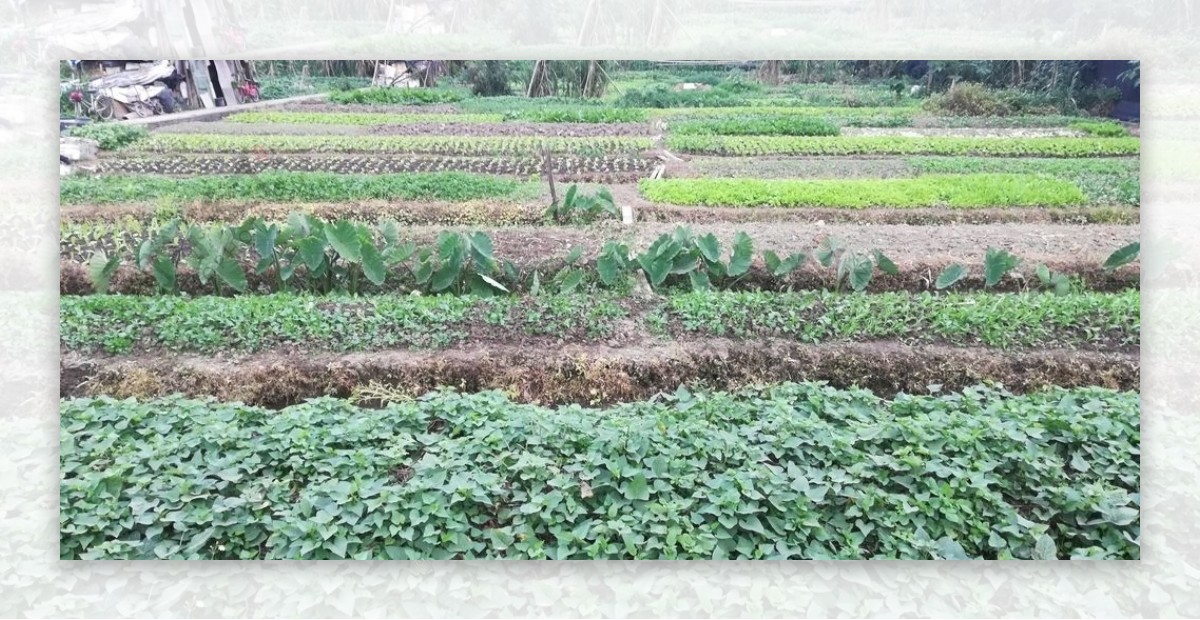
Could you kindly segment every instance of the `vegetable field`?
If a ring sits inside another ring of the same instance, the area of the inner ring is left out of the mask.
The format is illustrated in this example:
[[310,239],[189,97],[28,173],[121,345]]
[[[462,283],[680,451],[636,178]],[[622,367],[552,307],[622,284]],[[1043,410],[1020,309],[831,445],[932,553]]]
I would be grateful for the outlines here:
[[1140,197],[1138,128],[1080,113],[1033,109],[994,115],[949,112],[890,85],[760,84],[722,77],[709,88],[675,89],[670,73],[632,74],[620,92],[592,98],[481,96],[463,86],[339,91],[324,100],[142,130],[117,124],[90,130],[102,147],[96,166],[61,180],[61,558],[69,559],[1138,559],[1140,534]]

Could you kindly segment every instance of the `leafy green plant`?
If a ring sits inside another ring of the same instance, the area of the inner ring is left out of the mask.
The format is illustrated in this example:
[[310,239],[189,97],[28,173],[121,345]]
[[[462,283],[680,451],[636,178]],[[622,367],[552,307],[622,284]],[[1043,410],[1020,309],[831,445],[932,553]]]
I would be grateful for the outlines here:
[[[176,397],[140,402],[102,397],[61,402],[60,558],[66,559],[535,559],[952,559],[1140,558],[1139,395],[1102,389],[1053,389],[1021,396],[982,386],[943,396],[901,395],[886,401],[866,391],[790,382],[727,393],[683,389],[656,399],[602,409],[552,408],[514,403],[496,391],[465,395],[442,391],[373,410],[328,397],[277,410]],[[950,458],[922,457],[933,440]],[[197,459],[197,446],[219,446]]]
[[685,121],[671,124],[670,133],[678,135],[779,135],[802,136],[837,136],[840,132],[838,125],[821,118],[811,118],[793,115],[781,115],[777,116],[755,116],[743,118],[713,118]]
[[985,288],[990,288],[994,286],[1008,273],[1017,267],[1019,260],[1005,249],[999,249],[989,247],[986,252],[984,268]]
[[107,293],[112,278],[115,274],[119,265],[119,256],[108,257],[103,250],[99,250],[92,255],[88,265],[88,271],[94,291],[102,295]]
[[846,155],[869,154],[918,155],[967,155],[1021,157],[1107,157],[1139,154],[1140,146],[1138,138],[1029,137],[979,139],[958,137],[854,136],[822,137],[798,136],[729,136],[671,135],[666,138],[667,146],[674,152],[704,154],[750,156],[769,155]]
[[1101,137],[1127,137],[1131,134],[1126,127],[1120,123],[1107,121],[1078,121],[1070,123],[1069,127],[1082,131],[1086,134]]
[[503,121],[503,114],[436,113],[339,112],[258,111],[248,111],[232,114],[222,120],[229,122],[255,124],[299,124],[322,125],[362,125],[371,126],[405,124],[471,123],[489,123]]
[[607,188],[602,187],[590,194],[579,192],[577,185],[572,184],[567,190],[561,202],[556,201],[550,205],[544,213],[545,218],[551,222],[561,224],[583,224],[590,223],[602,218],[620,218],[620,211],[615,204],[612,195]]
[[873,179],[819,179],[809,180],[737,178],[727,179],[644,179],[639,182],[639,190],[650,201],[679,205],[764,207],[821,207],[854,208],[884,207],[905,208],[935,207],[974,208],[1001,206],[1062,206],[1082,204],[1087,198],[1078,187],[1069,181],[1033,174],[977,174],[973,175],[925,175],[913,178]]
[[1107,258],[1103,266],[1106,271],[1111,271],[1137,260],[1140,252],[1140,242],[1134,242],[1115,251]]
[[70,136],[96,140],[99,144],[99,148],[103,150],[114,150],[131,145],[145,138],[149,135],[146,129],[142,127],[118,122],[97,122],[70,129]]
[[449,103],[454,103],[462,100],[467,96],[464,92],[457,90],[426,88],[398,88],[373,87],[365,89],[346,91],[337,91],[329,93],[329,101],[336,104],[405,105],[425,105]]
[[[546,147],[557,153],[580,154],[600,152],[611,153],[641,152],[654,146],[650,137],[624,136],[582,137],[502,136],[473,136],[307,135],[249,135],[157,133],[122,150],[129,152],[204,153],[386,153],[464,155],[537,155]],[[1121,140],[1111,139],[1107,143],[1118,144]]]

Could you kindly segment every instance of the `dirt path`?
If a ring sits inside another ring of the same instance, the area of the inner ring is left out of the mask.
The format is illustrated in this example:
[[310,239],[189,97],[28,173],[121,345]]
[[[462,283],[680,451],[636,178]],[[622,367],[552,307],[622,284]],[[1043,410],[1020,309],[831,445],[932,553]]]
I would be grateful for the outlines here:
[[1017,393],[1056,385],[1066,387],[1096,385],[1135,391],[1141,381],[1137,354],[1058,351],[999,352],[994,350],[935,346],[908,346],[893,342],[823,345],[767,340],[744,342],[710,339],[646,348],[615,348],[589,345],[549,348],[489,346],[428,353],[397,351],[355,354],[265,354],[217,360],[210,357],[173,355],[133,358],[91,358],[68,353],[60,359],[60,398],[105,394],[120,398],[162,396],[177,392],[190,396],[209,396],[278,408],[323,395],[349,397],[371,386],[397,394],[418,395],[444,385],[466,391],[501,390],[520,402],[597,405],[645,399],[687,384],[727,390],[762,382],[821,380],[838,387],[862,386],[888,398],[899,392],[924,393],[935,383],[945,390],[954,390],[992,380]]

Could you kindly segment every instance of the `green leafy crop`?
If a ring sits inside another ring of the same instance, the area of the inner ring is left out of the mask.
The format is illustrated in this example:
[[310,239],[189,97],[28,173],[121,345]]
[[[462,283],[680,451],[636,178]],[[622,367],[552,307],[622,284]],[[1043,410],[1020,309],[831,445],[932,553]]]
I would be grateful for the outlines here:
[[868,154],[917,155],[969,155],[1023,157],[1035,156],[1050,157],[1091,157],[1136,155],[1139,151],[1139,140],[1133,137],[1121,138],[1032,137],[1024,138],[996,138],[865,136],[812,137],[804,136],[732,136],[672,135],[667,138],[667,147],[680,152],[704,154],[749,156],[766,155],[845,155]]
[[673,396],[599,410],[514,404],[497,392],[462,395],[444,392],[370,411],[327,397],[278,411],[176,397],[140,403],[102,398],[62,401],[60,419],[60,557],[64,559],[442,559],[492,558],[617,559],[1136,559],[1140,557],[1139,396],[1100,389],[1052,390],[1019,397],[982,387],[939,396],[900,395],[888,402],[861,390],[839,390],[817,384],[781,384],[732,393],[677,391]]

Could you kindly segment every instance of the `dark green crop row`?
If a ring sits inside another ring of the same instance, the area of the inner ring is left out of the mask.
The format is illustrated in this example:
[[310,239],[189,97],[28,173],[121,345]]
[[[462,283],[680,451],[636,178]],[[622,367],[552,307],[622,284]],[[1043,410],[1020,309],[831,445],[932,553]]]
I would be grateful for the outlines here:
[[418,153],[460,155],[519,155],[540,154],[544,146],[557,153],[598,156],[606,153],[639,151],[651,148],[653,141],[649,138],[621,136],[591,137],[483,136],[380,136],[173,134],[160,133],[133,143],[124,150],[159,152],[270,153],[340,152]]
[[813,118],[781,115],[772,117],[768,116],[741,118],[715,118],[684,121],[670,124],[671,133],[677,135],[777,135],[800,136],[835,136],[839,134],[839,126],[823,118]]
[[714,292],[673,295],[648,303],[635,303],[619,295],[542,295],[530,297],[423,297],[384,295],[363,298],[298,296],[284,294],[227,298],[210,297],[64,296],[61,302],[60,343],[69,349],[119,354],[156,349],[208,352],[223,350],[256,351],[283,346],[342,351],[410,347],[442,347],[482,337],[472,326],[487,326],[482,332],[497,340],[518,340],[523,336],[547,336],[582,341],[611,338],[619,324],[643,334],[684,336],[781,337],[809,343],[887,339],[996,347],[1079,346],[1106,348],[1138,345],[1140,338],[1139,292],[1130,291],[1113,294],[1079,293],[1061,296],[1038,294],[972,294],[890,293],[850,295],[827,292],[787,293]]
[[704,154],[749,156],[768,155],[856,155],[860,154],[919,155],[967,155],[1025,157],[1090,157],[1135,155],[1139,153],[1139,140],[1135,138],[1087,138],[1065,137],[1003,138],[868,136],[855,137],[671,135],[667,139],[668,147],[677,152]]
[[926,175],[915,178],[880,179],[839,179],[805,180],[731,178],[663,179],[640,181],[639,188],[644,197],[654,202],[682,205],[759,207],[825,207],[848,208],[886,207],[897,208],[941,207],[962,208],[1064,206],[1084,204],[1087,200],[1080,188],[1068,181],[1031,174],[976,174],[972,175]]
[[60,183],[60,200],[62,204],[96,204],[134,202],[167,199],[180,202],[199,200],[221,201],[333,202],[370,199],[462,201],[484,198],[528,197],[538,191],[538,185],[495,176],[452,172],[384,174],[339,174],[328,172],[288,172],[268,171],[250,175],[206,175],[179,179],[153,175],[66,177]]
[[423,105],[450,103],[458,102],[468,97],[469,93],[461,90],[426,88],[394,88],[372,87],[364,89],[345,91],[334,91],[329,94],[329,101],[339,104],[386,104]]
[[1052,390],[1019,397],[982,386],[940,396],[900,396],[886,402],[863,390],[839,390],[811,383],[766,386],[733,393],[688,392],[600,410],[515,404],[496,391],[469,395],[441,392],[371,411],[329,397],[278,410],[171,397],[147,402],[102,398],[62,401],[60,409],[60,557],[64,559],[537,559],[1136,559],[1140,558],[1139,395],[1098,389]]

